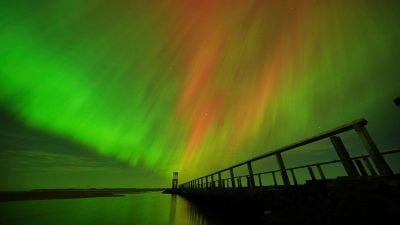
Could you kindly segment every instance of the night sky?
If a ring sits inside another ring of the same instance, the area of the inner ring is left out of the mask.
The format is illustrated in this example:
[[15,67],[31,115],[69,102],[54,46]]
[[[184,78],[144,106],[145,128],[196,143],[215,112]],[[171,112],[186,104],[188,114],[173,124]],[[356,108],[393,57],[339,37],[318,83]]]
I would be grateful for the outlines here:
[[[363,117],[369,121],[368,129],[379,147],[384,150],[400,146],[400,108],[393,104],[393,99],[400,95],[399,55],[400,51],[400,2],[396,0],[219,0],[184,1],[178,0],[144,1],[66,0],[4,0],[0,5],[0,190],[42,188],[91,187],[169,187],[173,171],[179,171],[183,180],[206,174],[298,140]],[[328,141],[310,147],[310,154],[334,156]],[[299,162],[310,158],[305,151],[291,156],[293,162]],[[351,146],[358,146],[350,137],[346,138]]]

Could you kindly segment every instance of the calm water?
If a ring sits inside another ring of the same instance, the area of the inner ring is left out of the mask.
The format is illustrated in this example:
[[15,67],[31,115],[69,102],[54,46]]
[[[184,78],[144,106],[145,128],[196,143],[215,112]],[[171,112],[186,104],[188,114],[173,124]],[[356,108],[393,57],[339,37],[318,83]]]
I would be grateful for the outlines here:
[[214,224],[199,212],[196,209],[191,203],[181,197],[173,195],[161,194],[157,192],[148,192],[144,193],[132,194],[121,197],[107,197],[74,199],[21,201],[0,203],[0,224],[9,225],[19,224],[56,225],[88,225],[92,224],[101,225],[155,225],[160,224],[175,225],[207,225]]

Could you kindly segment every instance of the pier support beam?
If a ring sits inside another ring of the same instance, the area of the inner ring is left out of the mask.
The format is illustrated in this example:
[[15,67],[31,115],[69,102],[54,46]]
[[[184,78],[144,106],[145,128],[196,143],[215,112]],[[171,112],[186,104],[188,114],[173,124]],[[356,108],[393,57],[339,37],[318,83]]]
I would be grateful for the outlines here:
[[320,175],[321,179],[326,179],[325,175],[320,164],[317,164],[316,166]]
[[262,187],[263,186],[262,183],[261,174],[258,174],[259,186]]
[[313,167],[308,166],[307,168],[310,175],[311,180],[315,180],[316,179],[315,176],[314,172],[312,168]]
[[294,185],[298,185],[298,183],[293,169],[290,169],[290,171],[294,184]]
[[290,183],[285,166],[280,152],[276,152],[275,154],[281,174],[283,182],[283,183],[285,186],[289,186],[290,184]]
[[277,180],[276,177],[275,172],[272,172],[273,182],[274,182],[274,186],[275,186],[279,185],[277,184]]
[[347,174],[352,177],[359,176],[359,174],[356,168],[353,163],[353,162],[344,145],[340,137],[336,136],[331,136],[330,139],[338,155],[341,162],[342,163]]
[[247,165],[249,174],[248,185],[250,188],[254,188],[255,187],[255,183],[254,178],[253,171],[252,167],[251,162],[250,160],[248,163],[247,161]]
[[368,176],[368,173],[367,173],[363,164],[361,160],[357,159],[356,161],[355,159],[355,162],[360,172],[361,176]]
[[221,188],[224,186],[222,184],[223,180],[222,182],[222,177],[221,172],[218,172],[218,187]]
[[233,168],[230,168],[230,176],[231,180],[232,188],[235,188],[235,182]]
[[355,130],[368,152],[378,171],[380,175],[387,176],[393,175],[394,173],[393,172],[379,151],[379,150],[364,125],[359,124],[355,124],[357,125],[354,125]]
[[369,157],[364,157],[362,158],[364,162],[364,163],[370,172],[371,176],[375,176],[379,175],[377,173],[370,162],[368,158]]

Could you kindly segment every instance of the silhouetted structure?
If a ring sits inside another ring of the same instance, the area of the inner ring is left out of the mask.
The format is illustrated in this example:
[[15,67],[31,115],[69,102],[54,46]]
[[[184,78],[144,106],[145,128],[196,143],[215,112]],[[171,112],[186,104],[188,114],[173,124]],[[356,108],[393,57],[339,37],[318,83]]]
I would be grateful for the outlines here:
[[172,189],[177,189],[178,187],[178,172],[174,172],[173,174],[172,185]]
[[[181,190],[204,189],[227,188],[241,188],[246,187],[250,189],[257,187],[263,187],[261,176],[268,175],[272,175],[274,186],[278,186],[276,174],[280,173],[284,186],[297,185],[295,170],[306,168],[310,174],[311,180],[317,180],[313,168],[316,168],[321,179],[326,179],[322,166],[328,164],[340,162],[343,166],[348,176],[348,177],[373,176],[392,176],[394,173],[383,157],[383,154],[399,153],[400,150],[398,149],[381,153],[366,128],[367,120],[360,119],[320,134],[278,149],[237,164],[225,169],[213,173],[184,183],[178,186]],[[329,138],[339,158],[338,160],[327,161],[310,164],[309,165],[286,168],[282,153],[289,151],[294,149],[327,138]],[[338,135],[351,130],[354,130],[367,151],[369,155],[351,157],[341,139]],[[275,157],[279,169],[271,171],[256,173],[253,172],[252,163],[261,159],[269,157]],[[247,166],[248,175],[235,176],[234,169],[242,166]],[[229,178],[222,179],[222,173],[227,172]],[[368,175],[366,168],[370,171]],[[374,165],[373,168],[370,159]],[[291,176],[289,180],[289,172]]]
[[[400,153],[400,147],[381,153],[366,128],[367,122],[364,118],[280,148],[202,177],[194,179],[179,185],[179,189],[168,193],[179,194],[192,201],[202,208],[224,216],[223,221],[230,220],[227,224],[340,224],[344,221],[357,221],[361,224],[382,224],[382,218],[396,221],[400,210],[400,174],[395,175],[383,156],[389,154]],[[291,167],[286,167],[283,153],[324,139],[329,139],[339,159]],[[339,135],[348,131],[354,131],[364,146],[368,154],[356,156],[351,156]],[[254,162],[268,157],[275,159],[278,165],[278,169],[264,172],[255,172],[252,167]],[[327,179],[322,166],[341,162],[347,175],[333,179]],[[304,169],[308,171],[310,179],[305,184],[299,185],[295,171]],[[267,186],[265,180],[266,176],[272,177],[273,185]],[[234,169],[243,171],[246,167],[248,174],[236,175]],[[237,223],[237,217],[243,217],[245,222]],[[246,221],[250,219],[258,220],[254,223]],[[284,185],[278,184],[279,179]]]

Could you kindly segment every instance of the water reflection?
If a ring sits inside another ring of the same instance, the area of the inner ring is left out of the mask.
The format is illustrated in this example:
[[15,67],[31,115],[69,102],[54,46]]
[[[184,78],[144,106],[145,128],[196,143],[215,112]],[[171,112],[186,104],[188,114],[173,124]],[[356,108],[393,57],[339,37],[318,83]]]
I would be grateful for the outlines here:
[[169,216],[169,224],[171,225],[175,225],[176,206],[177,196],[178,195],[172,194],[171,195],[170,211]]
[[169,225],[208,225],[210,224],[208,218],[200,211],[199,210],[196,205],[195,205],[189,201],[177,195],[171,195],[170,199],[169,216]]
[[73,224],[98,225],[164,225],[205,225],[216,224],[209,219],[202,211],[189,201],[177,195],[168,195],[154,192],[127,195],[123,197],[97,198],[68,199],[52,200],[25,201],[7,202],[0,202],[0,224],[15,225],[24,225],[28,224],[33,225],[69,225]]
[[191,221],[194,225],[204,225],[208,224],[206,219],[204,215],[204,214],[201,213],[196,206],[192,204],[190,208],[189,209],[189,217]]

